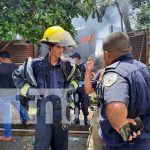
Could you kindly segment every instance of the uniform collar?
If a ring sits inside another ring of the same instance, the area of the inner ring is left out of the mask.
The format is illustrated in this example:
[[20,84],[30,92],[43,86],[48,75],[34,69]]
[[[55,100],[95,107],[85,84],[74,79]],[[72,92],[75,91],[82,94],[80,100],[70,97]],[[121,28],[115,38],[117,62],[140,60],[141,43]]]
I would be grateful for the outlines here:
[[130,60],[134,59],[133,55],[130,53],[127,54],[122,56],[121,56],[114,61],[113,62],[112,64],[106,67],[107,68],[111,69],[109,68],[115,68],[119,65],[120,61],[123,61]]
[[[45,56],[43,60],[43,64],[45,67],[51,65],[49,62],[48,56],[49,55]],[[60,66],[61,65],[61,61],[63,60],[59,59],[58,63],[55,65],[53,66]]]
[[127,54],[122,56],[121,56],[113,62],[113,63],[117,61],[121,61],[130,59],[134,59],[133,55],[130,53]]

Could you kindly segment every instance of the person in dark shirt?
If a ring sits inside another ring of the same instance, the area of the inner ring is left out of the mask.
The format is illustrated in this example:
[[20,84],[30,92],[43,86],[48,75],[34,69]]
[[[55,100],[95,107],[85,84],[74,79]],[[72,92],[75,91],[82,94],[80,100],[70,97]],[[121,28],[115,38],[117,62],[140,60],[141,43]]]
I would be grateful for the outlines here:
[[25,112],[24,108],[20,105],[19,100],[17,93],[17,91],[13,82],[12,77],[12,73],[17,67],[11,60],[8,52],[7,51],[4,51],[0,52],[0,113],[2,114],[3,124],[5,130],[4,132],[4,136],[0,136],[0,141],[10,141],[11,139],[11,104],[12,104],[16,107],[20,114],[24,123],[27,125],[28,125],[29,121],[28,121],[29,119],[26,113]]

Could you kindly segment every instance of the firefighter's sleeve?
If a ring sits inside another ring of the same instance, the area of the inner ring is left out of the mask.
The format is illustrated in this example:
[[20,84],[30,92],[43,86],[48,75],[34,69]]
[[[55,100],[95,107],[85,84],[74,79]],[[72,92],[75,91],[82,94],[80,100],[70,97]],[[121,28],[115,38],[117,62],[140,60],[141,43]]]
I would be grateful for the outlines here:
[[34,100],[36,95],[39,99],[40,98],[38,90],[35,88],[34,88],[27,83],[26,82],[22,88],[21,87],[20,94],[23,95],[25,97],[26,97],[31,100]]
[[15,88],[20,88],[21,89],[24,85],[26,83],[24,75],[24,64],[20,66],[19,67],[19,68],[15,70],[12,74],[12,78],[15,86],[17,87]]
[[[20,93],[21,95],[30,99],[34,99],[34,97],[37,93],[37,90],[36,89],[31,87],[29,83],[27,83],[25,75],[25,67],[26,61],[23,65],[19,66],[19,68],[15,70],[12,74],[12,78],[15,86],[16,86],[16,88],[20,89]],[[30,92],[29,90],[30,88]]]
[[25,73],[25,62],[23,65],[19,66],[19,68],[15,70],[12,74],[12,78],[15,86],[16,86],[16,88],[20,89],[20,94],[25,97],[27,97],[27,93],[29,88],[30,88],[30,86],[27,82],[26,84]]

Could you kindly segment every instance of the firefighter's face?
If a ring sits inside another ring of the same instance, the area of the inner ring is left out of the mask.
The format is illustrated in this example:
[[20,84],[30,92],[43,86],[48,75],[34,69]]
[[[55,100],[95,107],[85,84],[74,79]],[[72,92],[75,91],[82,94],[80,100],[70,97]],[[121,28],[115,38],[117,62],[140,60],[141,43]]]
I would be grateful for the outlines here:
[[61,58],[61,54],[62,55],[64,51],[64,47],[63,46],[55,45],[52,47],[51,48],[51,54],[55,55],[54,56],[59,58],[60,56]]

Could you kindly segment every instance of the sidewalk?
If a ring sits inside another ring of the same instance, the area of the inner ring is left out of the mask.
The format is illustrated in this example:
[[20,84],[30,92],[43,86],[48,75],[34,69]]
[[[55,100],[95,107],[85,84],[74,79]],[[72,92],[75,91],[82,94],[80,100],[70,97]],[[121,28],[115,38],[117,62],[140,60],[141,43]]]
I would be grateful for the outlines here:
[[[27,136],[23,137],[15,136],[17,137],[13,137],[16,139],[12,142],[0,142],[0,150],[33,150],[34,148],[34,137],[31,137]],[[79,138],[69,137],[69,139],[68,150],[86,150],[86,146],[87,140],[86,138]]]
[[[72,124],[70,128],[70,132],[73,132],[73,134],[69,134],[69,146],[68,150],[85,150],[86,148],[87,138],[88,134],[87,134],[84,136],[80,135],[80,133],[78,134],[74,134],[74,132],[79,131],[76,133],[84,131],[87,133],[88,133],[88,126],[84,126],[84,117],[81,111],[80,116],[80,125],[74,125]],[[11,142],[0,142],[0,150],[33,150],[34,144],[34,132],[32,136],[27,136],[27,134],[25,134],[21,136],[18,135],[18,136],[13,135],[13,139],[15,139]],[[31,120],[33,124],[27,128],[21,124],[13,124],[12,126],[12,130],[17,128],[26,129],[29,133],[30,131],[30,129],[34,129],[35,124],[35,116],[30,116]],[[15,122],[16,116],[19,115],[13,107],[12,109],[13,114],[12,116],[13,122]],[[89,120],[91,120],[93,112],[90,108],[89,111]],[[75,111],[71,110],[71,118],[72,122],[74,118],[74,112]],[[2,123],[1,126],[0,124],[1,128],[2,128]],[[1,135],[3,134],[1,133],[0,133]]]

